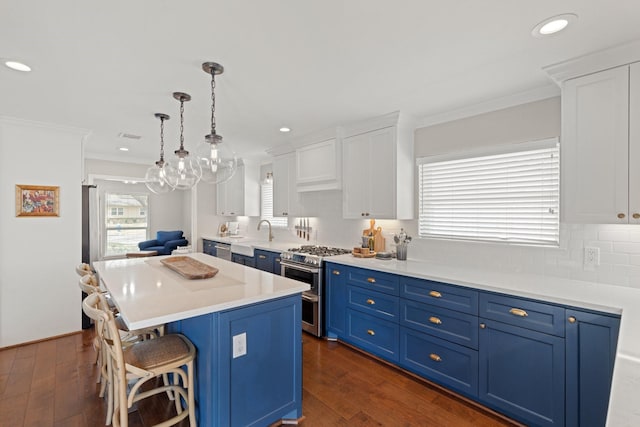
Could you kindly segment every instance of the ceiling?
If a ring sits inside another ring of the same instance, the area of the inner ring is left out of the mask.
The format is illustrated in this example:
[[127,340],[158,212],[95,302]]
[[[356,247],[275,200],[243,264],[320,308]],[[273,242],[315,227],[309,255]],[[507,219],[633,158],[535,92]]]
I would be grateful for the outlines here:
[[[0,65],[0,115],[91,130],[85,149],[86,157],[152,164],[159,156],[159,122],[152,114],[160,111],[171,116],[165,127],[166,150],[171,151],[178,147],[179,104],[171,95],[175,90],[189,93],[193,100],[185,104],[185,148],[194,148],[210,130],[210,77],[200,67],[204,61],[220,62],[226,71],[216,78],[216,117],[218,134],[242,157],[265,157],[265,150],[319,130],[400,110],[420,119],[522,94],[533,95],[557,90],[541,67],[640,38],[640,2],[636,0],[481,0],[314,0],[189,0],[115,0],[104,2],[73,0],[1,0],[0,5],[0,58],[20,60],[32,66],[32,73],[19,73]],[[565,31],[547,38],[532,38],[531,29],[546,17],[569,12],[579,15],[577,21]],[[118,138],[119,132],[142,136],[138,141]],[[293,131],[282,135],[278,129],[286,125]],[[125,153],[116,150],[123,145],[131,149]]]

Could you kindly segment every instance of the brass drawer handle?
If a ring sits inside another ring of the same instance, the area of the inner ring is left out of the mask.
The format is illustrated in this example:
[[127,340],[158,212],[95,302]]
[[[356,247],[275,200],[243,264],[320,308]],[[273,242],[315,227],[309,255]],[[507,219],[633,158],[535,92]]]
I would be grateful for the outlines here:
[[367,299],[366,303],[370,305],[375,305],[375,301],[371,299]]
[[573,316],[569,316],[571,317],[568,317],[568,322],[571,323],[575,323],[577,319]]
[[430,296],[436,298],[441,298],[442,296],[440,292],[431,290],[429,293]]
[[334,275],[340,275],[340,271],[338,270],[333,270],[332,273]]
[[279,262],[282,260],[279,258],[275,258],[275,262]]
[[442,320],[436,317],[433,316],[429,318],[429,322],[439,325],[442,324]]
[[620,219],[624,219],[625,218],[625,214],[624,213],[620,213],[616,216]]
[[480,323],[479,325],[481,329],[485,329],[486,328],[486,324],[484,323]]
[[264,255],[259,255],[258,258],[261,259],[266,259],[266,256]]
[[367,282],[371,283],[375,283],[377,281],[373,278],[369,277],[368,279],[367,277]]
[[434,353],[431,353],[429,356],[431,360],[435,361],[436,362],[441,362],[442,360],[440,356]]
[[516,308],[512,308],[508,311],[512,314],[516,316],[523,317],[527,317],[528,315],[528,313],[524,310]]
[[376,335],[375,334],[375,331],[374,331],[370,329],[366,331],[368,332],[367,333],[372,336]]
[[640,219],[640,213],[635,213],[631,216],[635,219]]

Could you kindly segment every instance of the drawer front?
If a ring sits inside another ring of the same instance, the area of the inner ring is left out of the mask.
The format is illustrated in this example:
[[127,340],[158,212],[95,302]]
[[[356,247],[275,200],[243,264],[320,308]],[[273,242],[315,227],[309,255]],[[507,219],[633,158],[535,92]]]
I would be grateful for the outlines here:
[[420,279],[408,278],[402,278],[400,281],[400,295],[405,298],[465,313],[476,315],[478,314],[478,292],[474,290],[468,289],[433,281]]
[[394,296],[371,290],[364,289],[360,287],[350,285],[348,288],[348,307],[391,321],[397,322],[399,310],[399,298]]
[[215,256],[216,255],[215,242],[208,240],[203,240],[203,252],[207,254]]
[[346,341],[350,342],[355,345],[376,355],[389,360],[397,362],[398,356],[399,338],[398,340],[399,328],[398,323],[389,322],[351,309],[347,309],[347,334]]
[[425,334],[407,328],[400,327],[400,365],[424,377],[473,397],[477,397],[478,391],[478,352],[474,350]]
[[478,317],[463,313],[457,312],[432,305],[424,304],[409,300],[402,300],[400,321],[401,325],[415,329],[474,349],[478,349],[478,334],[479,322]]
[[397,296],[399,293],[399,281],[398,276],[386,273],[358,268],[349,268],[348,273],[348,279],[347,283],[363,287],[367,289],[371,289]]
[[484,318],[496,320],[505,323],[561,337],[565,337],[565,310],[564,308],[530,300],[485,293],[480,294],[479,315]]

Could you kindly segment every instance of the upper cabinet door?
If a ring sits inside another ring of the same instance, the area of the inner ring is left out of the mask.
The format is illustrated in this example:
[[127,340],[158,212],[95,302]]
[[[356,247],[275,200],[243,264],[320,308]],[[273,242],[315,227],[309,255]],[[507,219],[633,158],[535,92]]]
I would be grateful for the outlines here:
[[273,160],[273,215],[277,217],[290,217],[302,215],[302,211],[299,200],[299,195],[296,189],[294,178],[295,176],[295,153],[290,153],[275,157]]
[[562,216],[564,222],[575,223],[628,223],[630,214],[628,202],[629,192],[629,66],[624,66],[565,81],[562,92],[562,137],[561,144]]
[[328,140],[304,146],[296,150],[296,179],[297,191],[303,192],[308,191],[331,190],[341,188],[341,166],[338,139],[334,138]]
[[369,209],[369,202],[371,183],[370,162],[371,156],[369,138],[368,134],[363,134],[343,139],[343,160],[344,164],[343,179],[344,184],[343,193],[343,218],[365,218],[370,214]]

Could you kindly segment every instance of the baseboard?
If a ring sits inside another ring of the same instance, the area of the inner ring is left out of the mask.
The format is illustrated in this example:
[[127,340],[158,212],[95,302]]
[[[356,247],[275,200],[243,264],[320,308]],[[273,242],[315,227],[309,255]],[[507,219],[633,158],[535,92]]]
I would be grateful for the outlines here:
[[76,331],[58,335],[50,337],[40,339],[17,344],[4,347],[0,347],[0,350],[6,350],[35,344],[48,341],[57,339],[82,333],[82,329],[78,331]]

